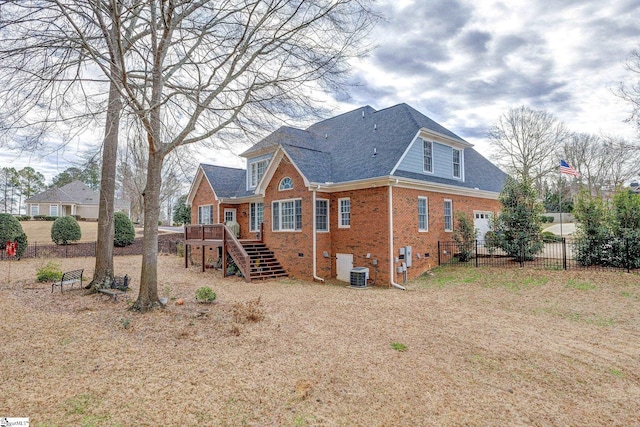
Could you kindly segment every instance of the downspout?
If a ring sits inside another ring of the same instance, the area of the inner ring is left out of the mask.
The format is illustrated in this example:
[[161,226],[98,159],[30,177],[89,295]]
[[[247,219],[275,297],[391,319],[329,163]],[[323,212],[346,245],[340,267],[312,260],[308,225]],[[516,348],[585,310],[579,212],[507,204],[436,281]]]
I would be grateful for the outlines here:
[[219,216],[220,210],[220,204],[221,204],[223,199],[221,198],[217,200],[216,211],[216,223],[220,223],[220,214]]
[[[317,276],[317,253],[316,218],[316,188],[312,192],[312,209],[313,215],[312,213],[313,235],[312,239],[313,245],[313,252],[312,256],[313,258],[313,279],[319,281],[324,284],[325,280]],[[318,184],[318,188],[320,187]]]
[[[389,185],[389,237],[390,277],[390,285],[395,288],[402,290],[406,290],[405,287],[395,282],[394,279],[395,272],[393,244],[394,237],[393,232],[393,190],[392,192],[393,185],[391,182]],[[395,184],[397,184],[399,180],[395,179]]]

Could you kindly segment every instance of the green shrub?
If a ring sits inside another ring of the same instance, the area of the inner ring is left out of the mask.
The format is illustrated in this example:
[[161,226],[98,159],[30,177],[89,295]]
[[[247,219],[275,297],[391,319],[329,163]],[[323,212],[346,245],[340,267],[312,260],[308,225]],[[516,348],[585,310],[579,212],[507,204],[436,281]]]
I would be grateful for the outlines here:
[[210,287],[204,286],[203,286],[196,291],[195,296],[198,301],[203,302],[208,302],[206,303],[212,302],[217,298],[216,294]]
[[454,231],[454,239],[457,243],[459,252],[458,257],[460,262],[466,262],[472,259],[475,240],[477,236],[477,231],[474,227],[473,221],[463,212],[457,212],[457,226]]
[[135,239],[135,231],[132,222],[126,214],[122,212],[116,212],[114,215],[114,246],[119,247],[123,247],[131,245]]
[[547,243],[560,242],[562,241],[562,237],[558,236],[553,233],[548,231],[545,231],[541,234],[543,242]]
[[22,228],[20,223],[12,214],[0,213],[0,247],[3,251],[7,242],[17,242],[18,245],[16,253],[16,257],[20,259],[24,253],[27,247],[27,237]]
[[59,281],[62,277],[63,273],[60,264],[52,261],[49,261],[46,265],[40,268],[37,272],[37,282],[50,282]]
[[71,216],[64,216],[56,219],[53,224],[51,230],[51,238],[54,243],[58,244],[66,245],[70,242],[74,242],[81,239],[81,229],[76,219]]
[[48,216],[44,215],[38,214],[40,215],[34,215],[33,218],[35,220],[46,220],[44,219]]
[[18,216],[19,221],[27,221],[31,220],[31,216],[27,215],[23,215],[19,217]]

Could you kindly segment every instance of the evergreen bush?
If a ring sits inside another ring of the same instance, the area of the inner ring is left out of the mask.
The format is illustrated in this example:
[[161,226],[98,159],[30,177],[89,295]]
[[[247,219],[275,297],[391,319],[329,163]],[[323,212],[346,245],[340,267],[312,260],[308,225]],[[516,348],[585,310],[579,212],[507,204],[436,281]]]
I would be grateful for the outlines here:
[[126,214],[122,212],[116,212],[114,215],[114,246],[119,247],[125,247],[130,245],[134,242],[135,238],[135,231],[132,222]]
[[5,213],[0,213],[0,247],[3,251],[7,242],[17,242],[16,258],[20,259],[26,250],[28,242],[27,237],[23,230],[22,226],[18,220],[13,215]]
[[51,238],[54,243],[58,245],[66,245],[71,242],[75,242],[81,240],[81,229],[76,219],[71,216],[66,216],[62,217],[58,217],[54,222],[51,229]]
[[453,237],[457,244],[459,252],[458,256],[459,262],[466,262],[472,259],[475,240],[477,237],[477,231],[474,226],[473,221],[463,212],[459,212],[456,214],[457,220],[457,227],[455,228]]
[[495,219],[494,226],[498,239],[497,246],[506,252],[509,256],[521,261],[534,259],[535,255],[541,252],[544,247],[541,235],[541,214],[544,208],[537,200],[537,195],[529,180],[518,180],[508,177],[498,199],[504,205],[501,214]]

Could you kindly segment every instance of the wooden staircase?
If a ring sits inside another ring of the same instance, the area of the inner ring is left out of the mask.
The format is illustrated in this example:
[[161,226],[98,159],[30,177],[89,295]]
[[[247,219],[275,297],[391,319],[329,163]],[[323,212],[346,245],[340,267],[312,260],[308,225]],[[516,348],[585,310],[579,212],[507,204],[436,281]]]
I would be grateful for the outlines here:
[[250,272],[249,277],[251,280],[260,279],[268,279],[282,277],[287,277],[288,273],[284,269],[274,255],[264,243],[258,242],[249,242],[245,241],[241,243],[244,249],[250,258]]

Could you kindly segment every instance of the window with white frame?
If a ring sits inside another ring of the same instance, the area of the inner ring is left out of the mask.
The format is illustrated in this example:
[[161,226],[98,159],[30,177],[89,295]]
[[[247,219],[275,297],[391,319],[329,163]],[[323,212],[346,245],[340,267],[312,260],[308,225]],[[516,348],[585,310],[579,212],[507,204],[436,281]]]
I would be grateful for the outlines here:
[[209,225],[209,224],[213,224],[213,205],[204,205],[202,206],[198,206],[198,224]]
[[260,226],[263,221],[264,206],[262,202],[258,203],[250,203],[250,231],[260,231]]
[[285,177],[280,181],[279,188],[280,191],[293,189],[293,182],[291,178],[289,177]]
[[329,200],[323,199],[316,199],[316,231],[329,231]]
[[30,214],[32,217],[38,215],[39,215],[39,205],[35,204],[37,205],[29,205],[31,206],[30,211],[31,212]]
[[452,200],[446,199],[444,201],[444,225],[445,231],[449,232],[453,231],[453,218],[452,211],[453,213],[452,206]]
[[224,209],[224,221],[225,223],[230,222],[235,222],[236,220],[236,209],[229,208],[225,208],[227,209]]
[[58,215],[58,205],[50,205],[50,211],[49,215],[55,217],[59,216]]
[[461,150],[457,149],[453,149],[452,155],[453,167],[453,177],[457,178],[461,178]]
[[338,224],[339,228],[350,228],[351,210],[350,198],[338,198],[339,210],[339,220]]
[[284,200],[272,202],[272,227],[273,231],[298,231],[302,229],[302,204],[300,199],[296,199],[294,200]]
[[428,197],[418,197],[418,231],[423,232],[428,231]]
[[431,173],[433,172],[433,143],[430,141],[423,140],[423,171]]
[[254,162],[250,164],[249,172],[250,174],[250,188],[254,188],[257,186],[265,172],[268,162],[267,160],[262,160],[260,161]]

